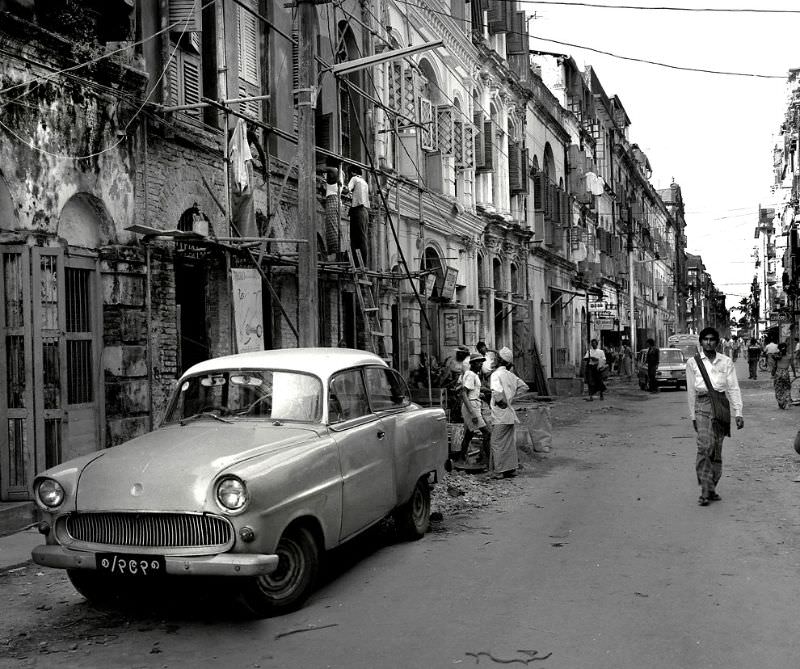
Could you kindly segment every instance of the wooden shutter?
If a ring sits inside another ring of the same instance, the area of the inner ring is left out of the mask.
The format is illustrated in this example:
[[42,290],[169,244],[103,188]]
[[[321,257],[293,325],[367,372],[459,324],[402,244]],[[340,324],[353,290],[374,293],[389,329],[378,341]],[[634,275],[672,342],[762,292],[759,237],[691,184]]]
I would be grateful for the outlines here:
[[169,22],[172,26],[171,30],[178,33],[187,32],[197,32],[201,31],[201,10],[202,4],[201,0],[168,0]]
[[508,146],[508,161],[509,183],[509,189],[512,194],[522,191],[522,181],[521,150],[520,144],[516,142],[510,142]]
[[512,55],[527,54],[529,49],[528,44],[528,37],[526,29],[525,11],[509,13],[511,20],[511,30],[508,34],[507,39],[507,54]]
[[[238,66],[239,88],[239,97],[246,97],[262,95],[261,81],[260,50],[260,32],[257,18],[241,6],[237,5]],[[261,120],[263,107],[261,101],[253,100],[239,104],[239,110],[248,116],[257,120]],[[245,4],[254,11],[258,11],[258,0],[245,0]]]
[[475,127],[467,121],[461,121],[462,133],[462,156],[461,163],[457,166],[467,169],[471,169],[475,167]]
[[481,112],[476,112],[473,116],[474,159],[474,166],[477,171],[484,169],[485,161],[485,144],[482,130],[483,126],[483,120]]
[[546,209],[546,184],[543,172],[537,172],[533,174],[534,190],[534,211],[544,213]]
[[456,151],[455,128],[455,116],[457,112],[452,105],[439,105],[436,109],[436,128],[437,132],[436,143],[440,152],[444,154],[455,155]]
[[[200,63],[200,59],[195,55],[186,53],[182,53],[182,65],[181,69],[182,79],[181,86],[183,93],[183,102],[179,104],[190,104],[199,103],[202,96],[202,84]],[[199,118],[201,109],[197,109],[187,110],[187,114],[195,116]]]
[[[239,60],[238,66],[239,78],[252,85],[260,86],[259,37],[258,19],[244,8],[237,5],[238,50]],[[257,0],[244,0],[244,4],[248,5],[253,11],[257,11],[258,7]]]
[[490,34],[508,32],[508,22],[507,15],[510,3],[506,0],[490,0],[488,14],[488,25]]
[[315,125],[316,141],[316,145],[321,148],[332,150],[332,116],[331,112],[326,114],[321,114],[317,116]]
[[388,64],[388,105],[391,110],[402,113],[403,90],[403,83],[404,79],[403,72],[403,67],[401,63],[393,62]]
[[[170,104],[179,105],[199,103],[202,95],[202,86],[200,66],[200,60],[198,56],[186,52],[178,48],[168,66],[167,70]],[[182,113],[198,118],[200,117],[200,108],[182,110]]]
[[494,170],[493,159],[493,147],[494,143],[493,130],[493,124],[491,120],[483,121],[484,160],[483,170],[492,171]]
[[422,149],[430,151],[435,150],[436,146],[436,124],[433,110],[433,106],[430,100],[425,98],[420,98],[419,122],[422,126],[421,143]]
[[292,109],[292,128],[297,133],[299,120],[298,111],[297,89],[299,89],[299,67],[298,63],[299,57],[298,46],[299,34],[297,30],[293,29],[291,34],[292,38],[291,60],[292,72],[292,98],[293,102]]

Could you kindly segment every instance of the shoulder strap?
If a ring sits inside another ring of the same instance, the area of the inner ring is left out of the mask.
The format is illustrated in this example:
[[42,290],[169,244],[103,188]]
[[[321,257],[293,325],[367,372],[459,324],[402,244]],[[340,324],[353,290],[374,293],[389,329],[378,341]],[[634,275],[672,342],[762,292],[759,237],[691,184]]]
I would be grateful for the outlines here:
[[706,387],[709,392],[714,390],[709,378],[707,371],[705,368],[699,353],[694,356],[694,357],[700,372],[704,380]]

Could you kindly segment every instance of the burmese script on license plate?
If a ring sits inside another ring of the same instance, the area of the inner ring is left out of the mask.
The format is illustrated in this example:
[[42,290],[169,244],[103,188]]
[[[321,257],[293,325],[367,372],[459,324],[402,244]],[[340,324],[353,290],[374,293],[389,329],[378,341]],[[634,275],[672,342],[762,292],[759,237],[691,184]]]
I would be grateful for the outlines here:
[[101,553],[96,555],[96,565],[98,570],[116,575],[135,576],[150,576],[166,574],[164,557],[156,555],[143,555],[108,553]]

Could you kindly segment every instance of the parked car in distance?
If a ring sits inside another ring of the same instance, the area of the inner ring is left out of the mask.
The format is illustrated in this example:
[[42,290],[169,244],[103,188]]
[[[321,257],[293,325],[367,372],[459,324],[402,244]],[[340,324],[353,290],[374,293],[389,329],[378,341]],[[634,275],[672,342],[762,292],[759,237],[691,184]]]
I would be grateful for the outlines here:
[[298,608],[312,591],[323,554],[392,514],[400,533],[410,540],[423,536],[429,525],[431,485],[442,479],[448,456],[446,417],[442,408],[423,408],[413,403],[403,377],[373,353],[341,348],[307,348],[246,353],[209,360],[193,366],[179,380],[159,429],[131,441],[60,464],[34,477],[34,497],[44,514],[40,528],[47,541],[31,553],[36,564],[65,569],[75,588],[91,602],[103,603],[167,574],[220,576],[229,578],[230,587],[251,615],[270,615]]
[[[658,386],[672,386],[678,389],[682,387],[686,389],[686,357],[681,349],[675,348],[659,348],[659,363],[656,374],[656,381]],[[649,390],[648,371],[646,359],[647,349],[643,349],[637,353],[637,372],[639,387],[643,390]]]

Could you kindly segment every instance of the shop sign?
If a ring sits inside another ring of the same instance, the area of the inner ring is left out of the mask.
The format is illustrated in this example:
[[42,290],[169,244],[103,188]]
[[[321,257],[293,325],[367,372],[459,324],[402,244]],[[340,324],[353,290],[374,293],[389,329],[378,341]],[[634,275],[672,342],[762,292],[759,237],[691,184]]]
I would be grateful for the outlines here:
[[603,300],[597,300],[599,301],[589,302],[588,307],[589,312],[593,313],[609,311],[615,311],[617,306],[609,301]]
[[448,266],[444,274],[439,294],[443,299],[450,300],[453,298],[455,289],[456,281],[458,273],[458,269],[454,267]]
[[599,329],[614,329],[614,318],[598,318],[595,322],[596,327]]

